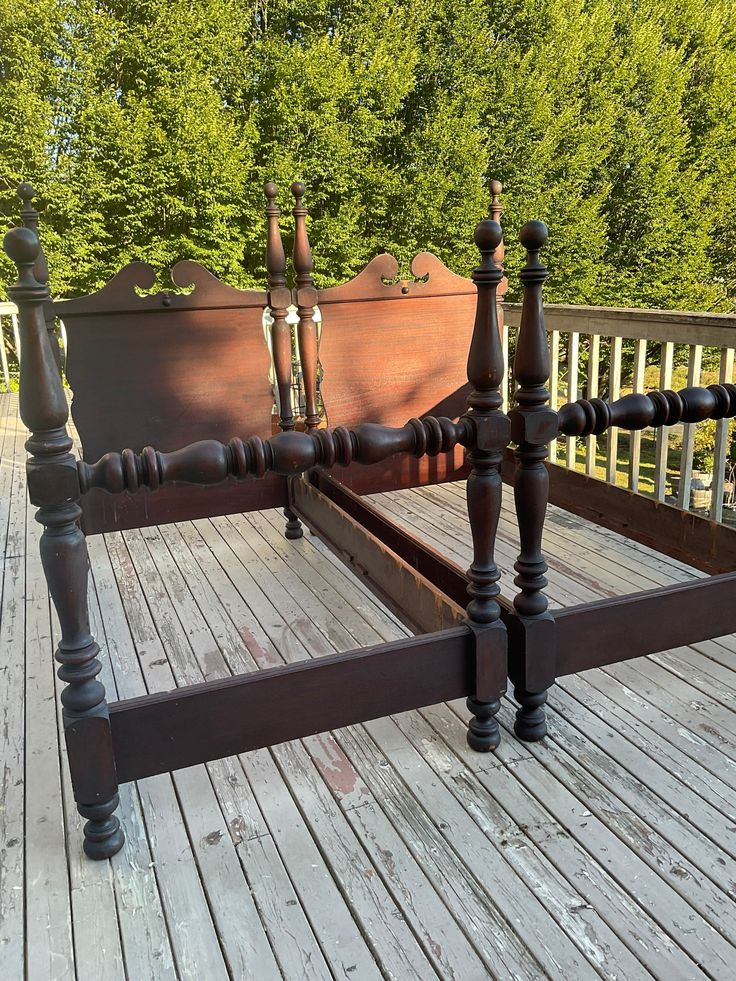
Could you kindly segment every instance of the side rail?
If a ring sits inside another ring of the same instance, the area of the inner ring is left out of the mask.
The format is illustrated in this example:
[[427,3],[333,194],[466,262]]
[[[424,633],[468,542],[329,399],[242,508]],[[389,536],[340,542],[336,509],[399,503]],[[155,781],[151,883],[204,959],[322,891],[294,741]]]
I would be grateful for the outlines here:
[[[545,307],[551,354],[550,390],[552,407],[584,397],[590,401],[601,396],[614,403],[623,395],[674,387],[697,387],[707,382],[724,385],[732,382],[736,341],[736,315],[550,304]],[[714,426],[698,427],[698,423],[684,419],[672,437],[669,428],[656,428],[652,440],[638,428],[625,439],[618,438],[622,427],[612,423],[601,440],[602,433],[568,434],[559,443],[555,438],[550,445],[551,462],[675,505],[682,510],[694,509],[718,522],[723,518],[724,501],[736,501],[732,477],[733,462],[729,460],[729,431],[726,419],[717,419]],[[504,304],[505,316],[513,347],[521,317],[521,304]]]

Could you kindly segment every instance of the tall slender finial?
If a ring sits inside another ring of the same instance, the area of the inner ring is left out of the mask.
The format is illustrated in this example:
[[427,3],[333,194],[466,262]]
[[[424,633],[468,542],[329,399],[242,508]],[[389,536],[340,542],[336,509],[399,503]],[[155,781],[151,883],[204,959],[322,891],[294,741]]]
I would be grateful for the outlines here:
[[[30,183],[24,182],[18,185],[16,192],[22,203],[20,214],[22,226],[32,231],[39,236],[38,224],[39,213],[32,204],[33,200],[38,194]],[[49,296],[44,307],[44,318],[52,350],[57,367],[61,373],[61,353],[56,328],[56,319],[52,301]],[[49,269],[45,253],[39,237],[39,244],[38,253],[34,267],[34,276],[38,283],[47,286],[49,281]]]
[[[291,431],[295,429],[292,401],[292,333],[287,317],[292,295],[286,287],[286,260],[279,222],[281,211],[277,204],[278,189],[275,183],[269,181],[263,186],[266,199],[267,235],[266,262],[268,282],[268,301],[272,316],[271,342],[279,408],[279,426],[282,431]],[[283,511],[287,521],[285,536],[290,539],[297,539],[303,535],[302,525],[292,509],[287,506]]]
[[279,219],[281,215],[281,211],[276,202],[278,191],[277,184],[268,181],[264,186],[264,192],[267,202],[265,213],[267,217],[267,241],[266,264],[269,288],[274,289],[286,286],[286,259],[280,230]]
[[295,221],[293,255],[293,264],[296,282],[296,298],[299,318],[298,329],[299,350],[305,396],[305,422],[308,432],[319,428],[320,418],[317,402],[318,345],[316,325],[314,319],[314,308],[317,303],[317,294],[312,276],[313,266],[312,254],[306,226],[307,209],[303,203],[305,187],[301,181],[295,181],[290,188],[296,202],[292,211]]
[[[489,187],[491,198],[489,205],[489,218],[498,223],[502,214],[502,209],[501,196],[503,189],[502,182],[493,178],[490,182]],[[494,260],[498,265],[502,266],[505,255],[505,247],[503,237],[494,251]],[[506,291],[505,286],[507,281],[503,280],[499,287],[499,297],[503,296]]]
[[[32,203],[37,193],[30,183],[24,182],[19,184],[16,190],[17,196],[23,201],[20,213],[20,217],[23,227],[30,229],[39,235],[38,222],[39,214]],[[35,279],[44,285],[48,283],[49,273],[46,257],[39,239],[39,252],[34,270]]]
[[312,272],[313,268],[313,262],[311,248],[306,227],[306,218],[309,213],[303,202],[305,191],[305,186],[302,182],[296,181],[290,186],[295,202],[292,212],[295,220],[295,231],[293,261],[297,285],[313,286]]

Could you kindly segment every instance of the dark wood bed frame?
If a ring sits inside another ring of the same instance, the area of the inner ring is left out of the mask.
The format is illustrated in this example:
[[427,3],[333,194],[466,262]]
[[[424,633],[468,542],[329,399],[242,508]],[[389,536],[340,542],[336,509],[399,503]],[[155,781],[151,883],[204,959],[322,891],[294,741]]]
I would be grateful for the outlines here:
[[[498,297],[503,283],[499,185],[494,185],[491,217],[478,223],[474,237],[482,258],[470,282],[454,275],[433,256],[421,254],[412,267],[420,281],[396,282],[396,261],[378,256],[349,284],[320,292],[314,288],[301,185],[295,184],[295,293],[288,290],[275,187],[267,184],[269,292],[235,290],[219,282],[196,263],[179,263],[171,275],[176,286],[194,286],[192,293],[138,294],[154,285],[151,268],[134,262],[93,296],[51,304],[30,187],[21,186],[23,224],[7,233],[4,248],[19,270],[10,294],[19,309],[22,350],[20,413],[29,430],[28,488],[43,529],[40,555],[62,630],[58,648],[65,732],[75,800],[86,822],[83,848],[91,858],[106,859],[122,847],[124,833],[115,814],[120,783],[463,696],[471,714],[467,741],[477,751],[493,751],[501,740],[495,716],[509,676],[519,705],[515,729],[521,739],[538,740],[546,734],[544,705],[549,687],[562,675],[721,635],[736,630],[736,573],[722,570],[711,552],[708,579],[548,612],[542,535],[549,490],[547,446],[557,434],[603,433],[610,425],[633,429],[736,415],[736,386],[726,385],[627,396],[610,405],[598,399],[567,404],[558,413],[548,405],[549,352],[543,317],[542,285],[548,273],[538,257],[548,235],[541,222],[528,222],[519,233],[528,258],[520,274],[525,296],[514,361],[515,402],[507,416],[500,391],[506,369],[499,332]],[[88,558],[85,534],[273,506],[286,508],[287,536],[297,537],[303,521],[353,567],[419,634],[411,638],[108,705],[87,609]],[[361,497],[364,492],[465,477],[474,557],[467,573],[406,532]],[[504,473],[513,480],[521,544],[513,603],[500,595],[494,551]],[[305,382],[306,432],[297,432],[290,404],[292,345],[286,309],[294,298],[300,318],[297,335]],[[67,368],[84,458],[73,456],[53,318],[63,317],[69,340]],[[263,309],[271,309],[270,336],[281,432],[276,434]],[[329,428],[321,428],[317,394],[318,355],[325,375],[322,389]],[[322,312],[321,344],[313,317],[316,303]],[[723,550],[728,570],[734,559],[731,545]]]

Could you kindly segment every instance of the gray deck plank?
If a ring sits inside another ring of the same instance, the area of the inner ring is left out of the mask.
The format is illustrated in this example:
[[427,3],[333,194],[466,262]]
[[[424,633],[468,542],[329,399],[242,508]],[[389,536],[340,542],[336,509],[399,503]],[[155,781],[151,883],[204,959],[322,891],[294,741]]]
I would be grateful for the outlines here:
[[2,436],[2,461],[0,465],[0,537],[5,557],[0,563],[0,683],[0,759],[2,763],[0,774],[0,927],[0,962],[6,964],[9,977],[22,977],[25,945],[25,901],[24,878],[25,849],[24,830],[24,778],[25,756],[24,723],[25,653],[25,487],[17,469],[15,446],[16,417],[9,414],[0,420]]

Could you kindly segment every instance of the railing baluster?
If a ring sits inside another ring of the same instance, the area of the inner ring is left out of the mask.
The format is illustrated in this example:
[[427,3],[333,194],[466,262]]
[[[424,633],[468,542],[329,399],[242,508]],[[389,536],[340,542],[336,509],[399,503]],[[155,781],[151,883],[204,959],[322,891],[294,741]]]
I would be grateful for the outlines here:
[[[575,401],[578,397],[579,333],[571,332],[568,337],[567,354],[567,401]],[[570,469],[576,469],[576,458],[577,440],[573,437],[568,437],[566,445],[566,466]]]
[[[550,358],[551,372],[549,385],[550,397],[550,406],[556,411],[559,404],[559,371],[560,349],[560,331],[554,330],[549,333],[550,347]],[[557,437],[550,442],[549,449],[549,460],[553,463],[557,463]]]
[[[641,454],[641,431],[635,431],[630,434],[629,472],[628,487],[638,493],[639,485]],[[643,393],[646,363],[647,339],[637,339],[635,342],[632,393]]]
[[[669,428],[664,426],[656,429],[655,458],[655,498],[660,501],[664,501],[666,489],[668,452],[669,446]],[[670,342],[663,342],[661,352],[660,375],[660,390],[670,389],[672,385],[672,374],[674,350],[674,344]]]
[[[680,468],[680,480],[677,501],[678,507],[686,510],[690,509],[693,464],[695,431],[695,424],[684,424]],[[690,345],[688,362],[687,387],[699,386],[701,373],[703,345]]]
[[501,335],[502,355],[506,368],[503,375],[503,379],[501,388],[502,400],[502,412],[507,415],[509,407],[509,368],[509,330],[508,325],[504,322],[501,326]]
[[[621,370],[622,337],[612,337],[611,342],[609,372],[609,390],[608,401],[614,401],[620,397]],[[606,480],[610,483],[616,484],[617,457],[618,451],[618,429],[614,427],[608,431],[606,454]]]
[[[588,399],[598,397],[599,387],[600,353],[600,335],[592,334],[589,339],[588,377],[587,394]],[[597,444],[597,439],[595,435],[587,436],[586,443],[585,472],[590,476],[595,476]]]
[[[723,499],[725,479],[725,467],[728,454],[728,430],[729,420],[720,418],[716,423],[716,428],[710,514],[711,519],[720,522],[723,514]],[[724,347],[721,351],[719,378],[719,384],[729,383],[732,381],[734,362],[734,349]]]
[[20,369],[21,351],[21,344],[17,314],[11,312],[11,321],[14,339],[16,360]]
[[10,375],[6,349],[3,323],[4,317],[0,312],[0,359],[2,364],[2,368],[6,391],[10,393]]

